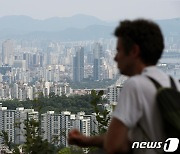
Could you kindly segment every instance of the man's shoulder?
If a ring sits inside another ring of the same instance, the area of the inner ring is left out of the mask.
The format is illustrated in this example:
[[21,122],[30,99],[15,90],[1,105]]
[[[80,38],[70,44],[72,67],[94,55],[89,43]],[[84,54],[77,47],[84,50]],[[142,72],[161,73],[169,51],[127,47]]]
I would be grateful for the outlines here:
[[[126,86],[130,88],[138,89],[142,88],[143,89],[150,89],[155,86],[154,85],[151,80],[147,77],[149,76],[154,79],[161,85],[164,87],[170,87],[170,75],[166,74],[167,73],[161,72],[160,71],[156,74],[146,74],[146,73],[144,74],[136,75],[132,77],[130,77],[127,81],[125,85]],[[178,80],[175,78],[171,76],[178,90],[180,91],[180,84],[179,80]]]
[[136,86],[143,83],[148,81],[146,76],[144,75],[137,75],[130,77],[126,82],[126,84],[134,86]]
[[155,66],[148,66],[150,67],[145,67],[141,74],[138,74],[133,76],[128,79],[126,84],[129,85],[137,87],[136,86],[140,87],[138,86],[143,86],[143,88],[146,84],[150,84],[151,83],[149,79],[148,80],[148,76],[152,78],[161,83],[161,81],[165,82],[167,83],[169,79],[168,80],[168,75],[161,70]]
[[142,75],[135,75],[135,76],[128,78],[123,87],[124,89],[124,90],[128,91],[132,91],[134,92],[138,90],[139,92],[139,89],[143,89],[147,87],[147,85],[149,82],[146,76]]

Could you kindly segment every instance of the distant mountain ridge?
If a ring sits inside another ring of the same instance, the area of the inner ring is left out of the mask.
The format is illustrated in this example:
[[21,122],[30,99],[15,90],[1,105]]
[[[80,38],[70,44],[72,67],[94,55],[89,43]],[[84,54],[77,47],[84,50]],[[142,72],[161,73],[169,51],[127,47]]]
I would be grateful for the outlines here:
[[94,25],[109,25],[109,23],[101,20],[97,18],[92,16],[82,15],[74,15],[76,16],[68,17],[55,17],[43,20],[34,19],[30,17],[26,16],[9,16],[1,17],[0,20],[0,30],[7,29],[13,29],[27,31],[59,31],[64,30],[68,28],[86,28],[87,26]]
[[[95,17],[86,15],[83,15],[79,14],[81,15],[77,15],[70,17],[55,17],[43,20],[34,19],[30,17],[26,16],[10,16],[0,17],[0,39],[12,38],[16,39],[17,38],[21,39],[22,38],[32,38],[30,39],[36,38],[53,39],[66,40],[70,40],[95,39],[103,37],[103,38],[107,38],[111,37],[115,27],[117,26],[117,22],[107,22],[99,19]],[[171,33],[179,33],[180,35],[180,18],[175,19],[160,20],[156,21],[158,22],[162,29],[165,35],[166,34],[167,35]]]

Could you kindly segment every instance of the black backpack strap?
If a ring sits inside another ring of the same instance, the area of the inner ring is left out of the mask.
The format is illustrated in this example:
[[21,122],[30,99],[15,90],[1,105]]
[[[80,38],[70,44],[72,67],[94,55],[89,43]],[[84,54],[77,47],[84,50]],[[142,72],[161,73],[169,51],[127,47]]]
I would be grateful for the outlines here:
[[149,76],[146,77],[149,78],[155,86],[157,90],[158,89],[162,87],[161,84],[151,77]]
[[169,76],[170,80],[171,86],[173,89],[177,90],[177,88],[173,79],[171,76]]
[[[162,86],[158,83],[160,82],[158,82],[154,79],[151,77],[147,76],[147,78],[148,78],[152,81],[156,88],[157,89],[161,88]],[[175,89],[176,91],[177,89],[176,85],[172,77],[170,76],[169,75],[171,88]]]

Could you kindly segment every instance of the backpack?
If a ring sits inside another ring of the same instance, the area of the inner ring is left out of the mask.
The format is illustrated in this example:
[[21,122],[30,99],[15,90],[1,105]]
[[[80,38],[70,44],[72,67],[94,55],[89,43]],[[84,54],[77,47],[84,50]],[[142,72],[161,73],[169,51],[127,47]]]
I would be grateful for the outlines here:
[[[161,84],[160,84],[154,79],[152,77],[146,76],[149,80],[153,83],[157,90],[156,97],[155,95],[156,102],[161,113],[162,118],[165,132],[167,138],[178,138],[180,141],[180,92],[178,92],[177,88],[174,81],[171,76],[169,76],[170,80],[171,87],[169,88],[161,86]],[[145,130],[140,124],[141,123],[137,123],[137,125],[141,130],[144,135],[149,142],[153,142],[152,141],[148,134]],[[156,149],[155,147],[154,151],[158,154],[164,154],[166,153],[164,150],[164,152],[160,149]],[[179,145],[177,149],[174,153],[173,151],[173,154],[180,154],[180,146]]]
[[174,81],[170,75],[169,79],[170,78],[171,87],[169,88],[163,87],[154,79],[148,76],[147,76],[152,82],[155,86],[157,90],[156,97],[156,101],[157,103],[162,116],[163,123],[167,139],[168,138],[179,138],[180,140],[180,92],[177,91],[177,88]]

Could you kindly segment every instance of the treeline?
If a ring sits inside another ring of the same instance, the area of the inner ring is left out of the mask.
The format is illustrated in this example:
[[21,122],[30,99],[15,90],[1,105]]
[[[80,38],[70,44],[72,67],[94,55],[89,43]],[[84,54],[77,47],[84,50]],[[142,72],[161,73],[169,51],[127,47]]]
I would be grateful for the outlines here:
[[84,88],[91,89],[102,88],[106,88],[111,85],[115,83],[117,81],[118,77],[118,75],[116,78],[112,80],[110,79],[106,79],[98,81],[94,81],[89,79],[84,79],[80,82],[75,82],[77,83],[70,81],[72,80],[67,80],[70,85],[73,89],[86,89]]
[[16,99],[15,100],[11,100],[1,101],[1,102],[4,107],[8,107],[8,109],[10,109],[14,110],[18,107],[23,107],[28,109],[32,108],[36,110],[42,112],[40,113],[44,113],[47,111],[52,110],[56,112],[56,113],[60,113],[62,111],[71,111],[72,113],[76,113],[80,111],[83,111],[87,113],[85,114],[90,114],[93,112],[93,108],[90,102],[92,98],[92,96],[87,94],[85,95],[73,95],[68,97],[64,95],[62,96],[55,95],[54,93],[50,93],[49,97],[45,97],[41,94],[40,93],[38,99],[32,100],[27,99],[26,101],[20,101]]

